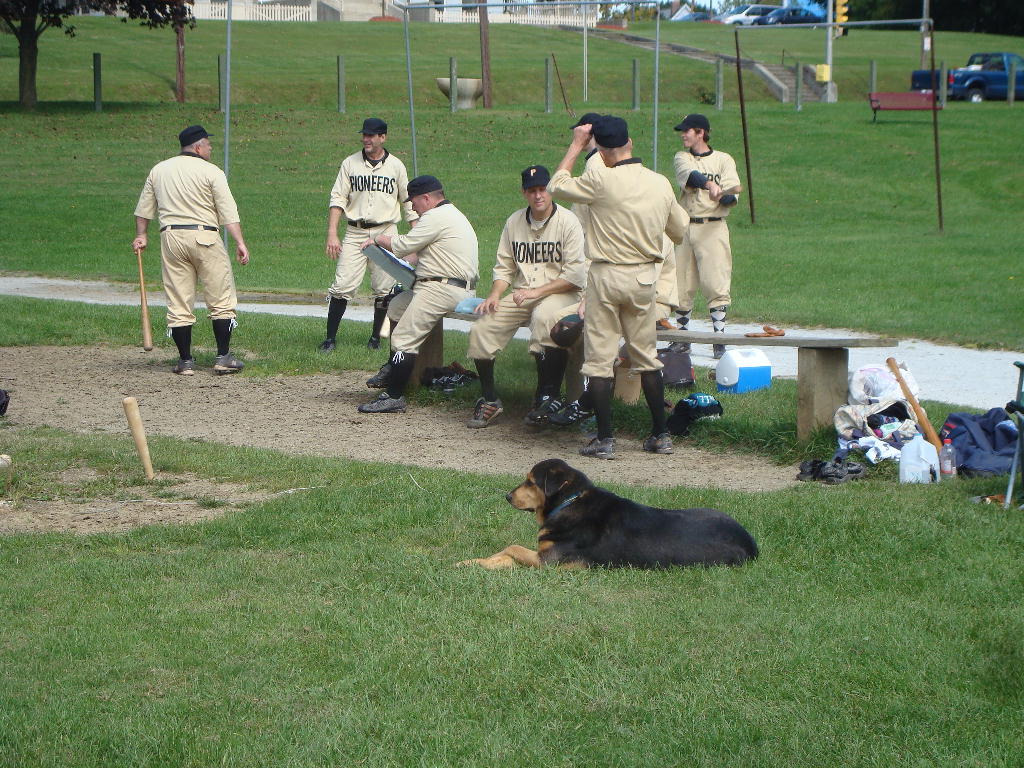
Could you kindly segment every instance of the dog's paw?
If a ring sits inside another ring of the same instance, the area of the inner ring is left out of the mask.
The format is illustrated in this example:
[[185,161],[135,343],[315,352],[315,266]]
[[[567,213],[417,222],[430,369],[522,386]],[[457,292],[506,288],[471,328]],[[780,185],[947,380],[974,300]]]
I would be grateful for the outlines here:
[[461,561],[455,564],[458,567],[477,565],[489,570],[494,570],[511,568],[515,567],[516,563],[514,559],[507,555],[500,554],[484,558],[477,558]]
[[456,567],[464,567],[482,563],[483,558],[476,558],[474,559],[469,559],[457,562],[453,565]]

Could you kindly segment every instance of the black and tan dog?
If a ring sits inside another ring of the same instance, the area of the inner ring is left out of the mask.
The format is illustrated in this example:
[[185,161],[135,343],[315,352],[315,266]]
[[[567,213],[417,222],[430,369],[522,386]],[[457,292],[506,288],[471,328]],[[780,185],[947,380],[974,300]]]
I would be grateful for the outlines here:
[[565,567],[624,566],[646,568],[699,565],[737,565],[758,556],[758,548],[753,538],[741,524],[721,511],[706,508],[670,510],[644,506],[597,487],[582,473],[557,458],[535,464],[524,482],[505,497],[517,509],[533,511],[541,527],[536,551],[517,545],[510,546],[490,557],[462,561],[459,565],[479,564],[489,569],[509,568],[519,565],[537,567],[554,564]]

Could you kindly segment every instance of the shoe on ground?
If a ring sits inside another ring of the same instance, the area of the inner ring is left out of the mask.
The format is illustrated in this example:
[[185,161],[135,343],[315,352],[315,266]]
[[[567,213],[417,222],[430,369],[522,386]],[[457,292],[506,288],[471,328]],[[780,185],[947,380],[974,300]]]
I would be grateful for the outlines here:
[[615,438],[600,439],[595,437],[587,444],[579,449],[580,455],[608,460],[615,459]]
[[830,461],[823,464],[818,471],[818,478],[827,484],[839,484],[845,482],[849,479],[845,465],[842,461]]
[[379,337],[375,337],[371,336],[367,343],[367,349],[372,350],[379,350],[381,345],[381,340]]
[[542,425],[547,423],[550,416],[561,410],[563,406],[563,402],[557,398],[552,396],[543,396],[538,404],[524,416],[524,424],[535,426]]
[[823,461],[815,459],[802,462],[799,467],[799,472],[796,479],[800,481],[812,481],[820,479],[820,470],[827,463]]
[[382,389],[387,387],[392,367],[390,362],[384,364],[375,375],[369,378],[366,382],[367,388]]
[[573,400],[555,413],[549,414],[547,421],[550,424],[557,426],[570,426],[578,423],[593,416],[593,411],[585,408],[581,406],[578,400]]
[[241,371],[244,367],[244,363],[238,359],[230,352],[223,355],[215,357],[213,369],[214,373],[218,375],[232,374]]
[[172,372],[179,375],[190,376],[194,375],[195,370],[194,360],[190,358],[187,360],[179,360],[172,369]]
[[336,343],[335,339],[326,339],[319,345],[318,350],[319,352],[324,353],[334,351],[336,347]]
[[722,344],[713,344],[713,358],[717,360],[722,358],[726,351],[726,346]]
[[402,413],[407,411],[407,402],[404,396],[397,398],[391,398],[387,392],[382,392],[376,399],[358,406],[359,413]]
[[477,400],[473,415],[466,423],[466,427],[477,429],[486,427],[503,412],[503,407],[500,399],[493,401],[487,401],[482,397]]
[[658,435],[651,435],[644,440],[642,447],[644,451],[659,454],[665,455],[673,453],[673,444],[671,436],[667,431]]

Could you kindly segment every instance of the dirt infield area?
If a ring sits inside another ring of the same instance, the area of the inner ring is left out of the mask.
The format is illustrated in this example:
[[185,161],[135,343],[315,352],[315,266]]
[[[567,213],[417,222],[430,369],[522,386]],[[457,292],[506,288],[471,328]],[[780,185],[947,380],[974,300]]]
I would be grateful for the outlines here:
[[[49,426],[74,431],[129,435],[121,403],[123,396],[137,397],[148,433],[303,454],[371,461],[385,460],[432,468],[519,475],[543,458],[560,457],[579,467],[597,482],[617,482],[636,485],[685,486],[754,491],[777,489],[795,484],[795,469],[747,455],[697,450],[680,438],[673,456],[643,454],[638,440],[619,437],[615,462],[579,457],[582,436],[574,430],[534,429],[521,424],[521,413],[507,413],[485,430],[468,430],[464,425],[465,415],[437,408],[412,406],[406,414],[362,415],[355,408],[374,394],[365,387],[366,372],[345,371],[335,375],[251,377],[214,375],[207,369],[199,369],[194,377],[183,377],[170,374],[171,359],[134,348],[14,347],[0,349],[0,387],[11,392],[11,405],[5,420],[13,426]],[[153,456],[159,474],[159,455]]]

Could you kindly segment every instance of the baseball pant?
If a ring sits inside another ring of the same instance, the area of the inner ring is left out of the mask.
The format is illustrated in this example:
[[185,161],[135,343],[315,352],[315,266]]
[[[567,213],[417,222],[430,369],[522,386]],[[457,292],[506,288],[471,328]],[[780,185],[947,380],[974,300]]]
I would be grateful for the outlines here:
[[578,306],[579,294],[575,290],[524,302],[520,307],[516,305],[510,293],[502,298],[496,311],[480,317],[472,326],[469,337],[468,356],[474,360],[493,360],[499,352],[506,347],[520,326],[528,323],[530,330],[529,352],[540,355],[542,347],[557,347],[550,336],[551,329],[568,306]]
[[352,226],[347,226],[337,263],[335,278],[327,293],[330,297],[349,300],[355,296],[361,285],[368,266],[370,271],[371,292],[374,297],[381,297],[387,295],[395,284],[395,280],[381,268],[372,262],[362,253],[360,246],[364,241],[379,235],[398,235],[396,224],[384,224],[372,229],[364,229]]
[[589,269],[584,328],[584,363],[580,371],[584,376],[610,378],[614,376],[614,364],[618,354],[620,337],[625,339],[625,353],[631,362],[631,370],[640,373],[659,370],[664,366],[657,358],[656,341],[656,316],[655,301],[656,266],[654,262],[632,265],[622,265],[603,262],[592,262]]
[[230,259],[218,231],[167,229],[161,233],[161,249],[163,282],[168,303],[167,324],[170,328],[194,325],[196,321],[193,309],[198,281],[202,283],[203,295],[211,320],[234,319],[237,300]]
[[682,311],[691,311],[698,286],[709,308],[731,304],[730,291],[731,287],[732,258],[728,228],[726,220],[699,224],[692,223],[687,229],[684,241],[676,249],[676,269],[678,285],[678,308]]
[[675,248],[670,239],[664,237],[665,247],[663,251],[663,260],[657,264],[656,300],[656,316],[658,320],[669,318],[679,303],[679,297],[676,265]]
[[437,281],[416,282],[411,291],[404,291],[393,298],[388,307],[388,316],[394,326],[390,336],[392,351],[413,354],[418,354],[421,345],[436,325],[448,313],[453,311],[460,301],[471,295],[471,291]]

